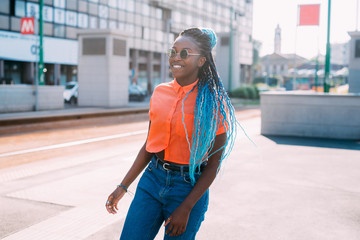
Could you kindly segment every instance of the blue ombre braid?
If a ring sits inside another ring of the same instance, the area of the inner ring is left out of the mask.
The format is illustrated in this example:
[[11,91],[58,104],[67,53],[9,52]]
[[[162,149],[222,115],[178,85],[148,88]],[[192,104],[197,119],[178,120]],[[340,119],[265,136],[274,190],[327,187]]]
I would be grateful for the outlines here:
[[[180,33],[180,36],[185,36],[193,39],[201,54],[206,57],[206,61],[199,71],[198,76],[199,80],[197,84],[186,96],[182,101],[183,123],[190,151],[189,169],[191,184],[195,185],[195,172],[199,170],[202,163],[215,152],[223,150],[220,161],[219,170],[224,159],[228,157],[233,147],[237,131],[237,121],[235,115],[235,111],[225,90],[217,71],[211,51],[216,44],[216,34],[210,29],[189,28]],[[188,94],[193,91],[198,86],[198,92],[196,100],[194,125],[193,126],[193,133],[190,144],[184,120],[184,113],[183,106]],[[227,139],[225,145],[209,155],[213,148],[216,133],[221,123],[225,128]]]

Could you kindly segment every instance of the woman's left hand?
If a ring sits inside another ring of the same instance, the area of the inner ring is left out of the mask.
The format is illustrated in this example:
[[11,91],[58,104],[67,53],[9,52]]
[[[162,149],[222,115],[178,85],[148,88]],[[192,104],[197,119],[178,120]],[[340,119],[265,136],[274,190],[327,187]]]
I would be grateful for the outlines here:
[[185,232],[190,213],[191,212],[180,205],[170,216],[166,221],[164,225],[165,228],[169,223],[169,226],[166,232],[166,234],[168,234],[171,236],[178,236]]

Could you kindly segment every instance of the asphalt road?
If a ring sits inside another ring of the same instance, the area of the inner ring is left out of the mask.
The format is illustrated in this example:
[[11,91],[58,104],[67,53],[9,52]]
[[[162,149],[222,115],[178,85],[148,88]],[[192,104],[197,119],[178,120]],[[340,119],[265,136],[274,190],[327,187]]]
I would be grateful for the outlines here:
[[[267,240],[279,239],[290,240],[334,239],[360,240],[360,142],[300,138],[268,137],[260,135],[260,110],[247,110],[236,113],[240,122],[256,146],[240,131],[233,151],[210,190],[210,206],[197,238],[201,240],[224,239]],[[58,128],[0,136],[0,239],[11,240],[74,239],[93,240],[118,239],[127,210],[132,198],[129,194],[121,201],[119,214],[113,216],[107,214],[104,206],[107,196],[122,179],[145,140],[148,124],[143,118],[128,123],[94,124],[74,127]],[[163,229],[161,229],[156,239],[162,239]],[[135,182],[129,189],[134,192],[136,188]]]

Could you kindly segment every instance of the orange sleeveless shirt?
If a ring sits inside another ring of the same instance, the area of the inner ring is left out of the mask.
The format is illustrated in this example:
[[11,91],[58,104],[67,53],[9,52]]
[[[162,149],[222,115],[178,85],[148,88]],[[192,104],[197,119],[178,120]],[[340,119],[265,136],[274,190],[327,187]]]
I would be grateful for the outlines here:
[[[180,164],[189,164],[190,154],[189,146],[186,137],[185,129],[182,120],[182,101],[188,92],[192,90],[197,83],[197,80],[192,84],[183,87],[179,85],[176,80],[176,79],[168,83],[163,83],[156,87],[151,98],[149,115],[151,123],[146,144],[146,152],[155,153],[165,150],[164,160]],[[197,94],[197,86],[188,96],[184,102],[184,119],[190,144],[193,131],[193,126],[195,114],[195,106]],[[216,136],[225,132],[225,128],[221,123],[216,134]]]

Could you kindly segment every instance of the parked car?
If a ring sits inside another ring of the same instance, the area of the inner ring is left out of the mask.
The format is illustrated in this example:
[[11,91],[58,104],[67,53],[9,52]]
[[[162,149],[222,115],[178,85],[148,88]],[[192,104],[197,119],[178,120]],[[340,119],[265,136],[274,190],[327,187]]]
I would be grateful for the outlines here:
[[73,81],[71,82],[66,83],[64,92],[63,94],[64,100],[66,103],[75,104],[77,103],[78,96],[78,92],[79,84],[76,82]]
[[146,91],[143,90],[140,86],[131,84],[128,89],[129,93],[129,100],[132,101],[144,101],[144,99],[146,95]]

